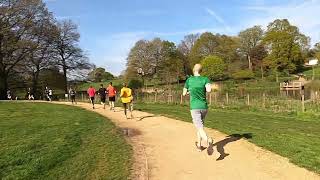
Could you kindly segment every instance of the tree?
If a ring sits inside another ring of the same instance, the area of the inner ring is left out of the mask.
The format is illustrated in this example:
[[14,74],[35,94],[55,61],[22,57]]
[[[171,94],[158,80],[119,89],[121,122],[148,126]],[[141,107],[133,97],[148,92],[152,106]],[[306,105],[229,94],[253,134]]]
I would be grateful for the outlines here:
[[125,75],[127,79],[133,79],[138,77],[138,69],[139,69],[143,72],[143,76],[151,76],[155,68],[156,64],[153,57],[154,55],[151,51],[151,46],[149,41],[143,40],[141,40],[137,42],[136,43],[132,49],[131,49],[127,59],[127,68],[126,73]]
[[263,31],[261,27],[259,26],[254,26],[254,27],[246,29],[246,30],[240,32],[239,35],[240,46],[239,50],[245,55],[248,62],[248,66],[249,70],[252,70],[252,59],[251,55],[256,48],[260,43],[262,39],[263,33]]
[[178,46],[178,56],[179,54],[181,61],[182,59],[183,66],[184,76],[190,75],[192,72],[190,64],[190,54],[192,49],[196,42],[199,38],[199,34],[191,34],[184,37],[184,38]]
[[309,46],[310,39],[304,35],[300,33],[298,28],[296,26],[292,26],[287,19],[280,20],[278,19],[268,25],[268,29],[264,38],[263,39],[264,44],[268,47],[268,51],[269,51],[268,55],[264,60],[265,65],[275,71],[277,78],[278,82],[278,72],[285,72],[285,71],[290,73],[294,72],[298,70],[303,66],[304,62],[304,58],[303,54]]
[[54,20],[52,16],[45,7],[43,4],[40,8],[42,8],[42,13],[37,16],[38,23],[34,25],[31,31],[34,35],[32,42],[34,47],[30,51],[29,55],[26,57],[21,69],[23,69],[26,75],[31,75],[32,79],[32,84],[31,86],[35,96],[35,98],[39,98],[41,94],[42,90],[39,82],[39,78],[41,71],[49,68],[54,65],[53,59],[54,53],[52,44],[54,39],[53,35],[57,29],[54,23]]
[[253,48],[249,55],[252,63],[253,70],[256,70],[258,67],[260,70],[261,77],[263,80],[264,76],[264,68],[263,59],[267,57],[268,53],[264,45],[260,44],[259,45]]
[[159,76],[160,78],[165,80],[167,83],[171,83],[172,80],[177,80],[178,82],[180,78],[183,74],[183,63],[179,56],[178,51],[174,43],[172,42],[167,41],[163,41],[162,43],[162,47],[160,53],[162,58],[160,59],[159,64]]
[[66,20],[66,21],[59,22],[57,25],[58,29],[56,36],[55,34],[54,44],[54,48],[55,50],[57,63],[61,68],[63,72],[64,78],[64,89],[65,93],[68,93],[67,82],[67,76],[68,72],[78,70],[89,69],[93,66],[88,62],[88,58],[85,55],[82,49],[78,46],[80,35],[77,30],[77,26],[71,21],[70,20]]
[[315,58],[317,58],[320,62],[320,43],[316,43],[315,48],[314,46],[315,55],[314,53]]
[[216,56],[209,56],[207,57],[201,61],[201,63],[203,67],[203,75],[206,76],[212,80],[221,80],[226,78],[225,69],[226,71],[227,66],[226,64],[220,57]]
[[196,42],[191,51],[190,57],[191,61],[191,66],[192,66],[197,63],[198,63],[204,58],[210,55],[215,55],[220,57],[226,62],[230,63],[235,60],[237,56],[236,51],[238,47],[237,39],[224,35],[217,34],[215,35],[209,32],[203,33]]
[[89,79],[95,82],[100,82],[108,80],[110,80],[114,79],[114,77],[111,73],[107,72],[106,72],[104,68],[99,67],[97,68],[96,68],[92,71],[90,72],[88,76],[89,76]]
[[8,81],[11,74],[19,72],[20,71],[16,68],[21,65],[22,63],[34,48],[34,41],[35,35],[32,30],[34,26],[38,24],[41,20],[40,16],[46,11],[44,4],[41,0],[5,0],[1,1],[0,10],[0,80],[1,84],[0,95],[0,99],[4,99],[9,86]]

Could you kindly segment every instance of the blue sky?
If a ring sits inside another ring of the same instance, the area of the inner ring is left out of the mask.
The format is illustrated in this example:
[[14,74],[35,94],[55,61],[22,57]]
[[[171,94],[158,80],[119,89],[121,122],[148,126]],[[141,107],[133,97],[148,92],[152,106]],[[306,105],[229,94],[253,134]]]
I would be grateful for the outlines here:
[[262,25],[264,28],[270,22],[277,18],[285,18],[289,19],[291,23],[298,26],[302,32],[311,37],[313,43],[320,41],[320,0],[224,0],[126,0],[45,0],[49,8],[58,20],[71,19],[78,25],[81,36],[81,40],[80,45],[87,53],[91,61],[98,66],[104,67],[109,71],[118,75],[125,69],[127,54],[136,41],[140,39],[150,39],[158,37],[179,43],[185,35],[192,33],[201,33],[206,31],[231,35],[235,35],[244,29],[256,25]]

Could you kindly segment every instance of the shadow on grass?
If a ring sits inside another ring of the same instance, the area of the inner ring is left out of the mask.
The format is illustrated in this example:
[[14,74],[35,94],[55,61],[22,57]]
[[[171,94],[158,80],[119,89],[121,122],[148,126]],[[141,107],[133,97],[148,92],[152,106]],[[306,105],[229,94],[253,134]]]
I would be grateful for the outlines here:
[[211,149],[208,149],[208,154],[211,155],[213,154],[213,147],[216,146],[217,146],[217,150],[220,154],[219,158],[215,159],[218,161],[222,160],[226,157],[230,155],[231,154],[226,153],[224,147],[228,144],[239,140],[243,138],[247,139],[251,139],[252,137],[252,133],[246,133],[242,134],[232,134],[228,136],[224,139],[220,141],[215,143],[212,147],[208,147]]

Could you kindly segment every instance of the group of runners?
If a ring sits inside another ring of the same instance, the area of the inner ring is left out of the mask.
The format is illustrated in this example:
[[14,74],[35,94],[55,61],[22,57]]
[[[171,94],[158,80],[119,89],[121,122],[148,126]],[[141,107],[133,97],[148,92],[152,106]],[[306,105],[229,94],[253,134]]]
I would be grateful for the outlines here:
[[[217,88],[217,86],[213,86],[210,81],[207,77],[201,76],[202,68],[201,64],[196,64],[193,69],[193,76],[188,77],[188,78],[183,89],[183,96],[190,96],[190,111],[192,118],[193,123],[196,129],[197,139],[195,146],[198,151],[202,151],[206,148],[209,154],[212,149],[213,145],[213,139],[207,135],[204,129],[204,121],[206,116],[208,112],[208,103],[206,97],[206,92],[211,92],[212,88]],[[106,89],[101,83],[100,89],[97,92],[91,85],[87,91],[89,97],[92,104],[92,108],[95,109],[95,97],[97,93],[100,97],[100,101],[105,110],[107,96],[109,100],[109,106],[111,111],[115,111],[115,104],[117,92],[115,86],[114,88],[111,82]],[[132,89],[128,88],[125,82],[120,92],[120,97],[123,104],[124,114],[128,120],[127,111],[130,111],[131,115],[131,118],[133,118],[132,114],[133,106],[133,100]],[[75,101],[75,96],[76,92],[71,89],[69,93],[73,104]]]
[[[108,99],[110,110],[115,112],[115,105],[117,92],[116,88],[112,85],[111,81],[106,89],[102,83],[100,86],[100,88],[97,92],[96,89],[92,86],[90,86],[87,91],[89,97],[92,105],[92,108],[95,109],[95,98],[96,94],[98,94],[100,98],[101,105],[103,105],[103,109],[105,109],[106,105],[106,100],[108,96]],[[127,111],[131,112],[130,113],[131,118],[133,118],[132,112],[133,110],[133,99],[132,90],[128,87],[126,83],[124,83],[122,88],[120,92],[120,98],[123,105],[124,110],[124,114],[128,120],[128,115]]]
[[[201,76],[202,68],[201,64],[196,64],[193,69],[193,76],[188,77],[188,78],[183,89],[183,96],[190,96],[190,111],[193,123],[196,129],[197,139],[195,146],[198,151],[202,151],[205,149],[207,149],[209,155],[213,149],[213,139],[207,135],[204,129],[204,121],[206,116],[208,112],[208,103],[206,97],[206,92],[211,92],[212,88],[217,88],[217,86],[213,86],[210,81],[207,77]],[[97,93],[100,97],[100,101],[105,110],[107,96],[109,99],[109,106],[111,111],[115,111],[115,104],[117,92],[115,86],[114,88],[111,82],[106,89],[102,83],[98,92],[94,87],[90,86],[87,91],[89,97],[92,104],[92,108],[95,109],[95,97]],[[123,104],[124,114],[128,120],[127,111],[131,112],[131,118],[133,118],[132,114],[133,106],[133,100],[132,89],[128,88],[125,82],[120,92],[120,97]],[[73,103],[75,101],[75,91],[73,92],[69,92]]]
[[[53,97],[53,90],[51,88],[45,87],[44,96],[47,101],[52,101]],[[31,88],[27,88],[26,92],[25,99],[30,100],[35,100],[35,98],[33,90]],[[14,100],[12,99],[18,100],[18,97],[17,96],[13,96],[11,90],[9,90],[11,89],[7,90],[7,100]]]

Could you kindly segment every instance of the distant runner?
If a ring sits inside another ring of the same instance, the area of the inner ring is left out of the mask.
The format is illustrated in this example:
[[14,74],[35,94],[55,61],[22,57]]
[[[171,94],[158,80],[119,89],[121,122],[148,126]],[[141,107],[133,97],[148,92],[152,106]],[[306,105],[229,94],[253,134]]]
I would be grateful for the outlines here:
[[45,96],[47,101],[51,100],[50,99],[49,94],[49,88],[47,87],[45,87]]
[[121,90],[121,93],[120,94],[121,100],[123,104],[124,112],[127,119],[128,119],[127,114],[127,109],[129,110],[131,114],[131,118],[133,118],[132,112],[133,108],[132,102],[133,100],[132,91],[129,87],[128,89],[126,82],[125,84],[124,82],[123,87]]
[[50,102],[52,101],[53,97],[53,90],[50,88],[48,91],[48,95]]
[[90,98],[90,100],[93,106],[93,109],[95,109],[94,104],[96,90],[91,86],[90,87],[87,91],[88,94]]
[[106,95],[107,94],[106,91],[107,91],[106,88],[103,87],[103,83],[102,85],[101,83],[99,91],[98,92],[99,96],[100,94],[100,99],[102,106],[103,104],[103,109],[105,109]]
[[208,137],[204,129],[203,123],[208,111],[208,106],[206,98],[206,92],[211,92],[211,85],[209,79],[200,75],[202,68],[201,64],[196,64],[193,69],[194,76],[188,78],[185,84],[185,86],[183,90],[183,95],[185,96],[190,93],[190,102],[191,114],[193,122],[193,123],[197,129],[197,134],[198,140],[195,144],[198,151],[202,151],[204,149],[201,144],[202,139],[206,142],[207,142],[208,148],[207,147],[208,153],[208,154],[212,154],[213,142],[212,138]]
[[11,91],[9,90],[7,90],[7,98],[8,100],[12,100],[12,98]]
[[36,99],[34,98],[34,94],[32,90],[30,89],[32,88],[28,88],[27,95],[28,100],[32,100]]
[[116,111],[115,110],[115,104],[114,106],[115,102],[116,90],[112,85],[112,82],[110,82],[108,87],[107,90],[109,98],[109,102],[110,110]]
[[76,99],[76,90],[75,92],[74,88],[70,88],[69,90],[69,94],[73,105],[74,103],[77,104]]

